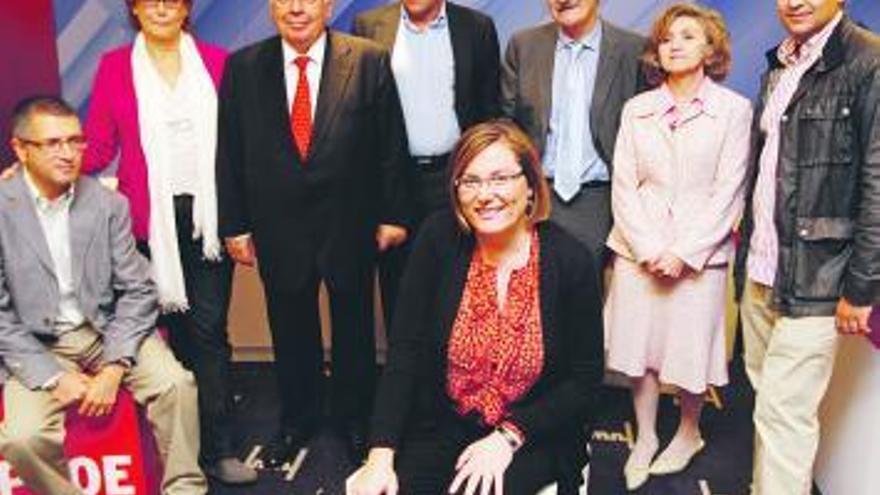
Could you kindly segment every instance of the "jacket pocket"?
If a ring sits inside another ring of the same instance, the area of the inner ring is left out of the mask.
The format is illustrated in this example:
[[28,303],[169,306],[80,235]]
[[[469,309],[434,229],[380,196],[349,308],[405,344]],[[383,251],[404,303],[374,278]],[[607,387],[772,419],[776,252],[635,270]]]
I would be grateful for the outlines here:
[[793,290],[796,298],[811,300],[834,300],[840,297],[842,281],[852,250],[853,223],[851,219],[840,217],[797,218],[793,253],[794,259]]
[[804,101],[799,117],[798,123],[799,143],[798,164],[805,167],[842,165],[850,165],[853,160],[853,152],[854,132],[852,118],[853,109],[849,98],[842,96]]

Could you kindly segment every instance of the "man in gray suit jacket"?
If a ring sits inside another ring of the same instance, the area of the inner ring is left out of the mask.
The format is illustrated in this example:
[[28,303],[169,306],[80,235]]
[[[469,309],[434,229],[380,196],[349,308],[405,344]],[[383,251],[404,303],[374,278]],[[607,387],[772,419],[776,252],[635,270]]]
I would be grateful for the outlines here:
[[552,219],[568,230],[593,252],[598,266],[602,266],[605,242],[611,226],[610,197],[611,164],[623,103],[642,88],[639,59],[645,42],[640,36],[621,29],[599,18],[597,0],[546,0],[554,22],[549,23],[515,33],[509,43],[502,64],[501,88],[502,94],[502,111],[524,128],[541,152],[546,174],[554,190]]
[[112,412],[121,383],[130,388],[137,402],[145,406],[164,462],[163,494],[197,495],[206,493],[207,485],[197,463],[199,432],[195,385],[192,375],[184,370],[154,331],[158,301],[145,259],[135,250],[126,200],[89,178],[78,177],[85,143],[78,117],[64,101],[53,97],[34,97],[21,102],[14,112],[12,145],[21,166],[15,176],[0,183],[0,375],[6,416],[0,425],[0,453],[13,466],[26,485],[41,495],[81,495],[81,491],[68,481],[63,449],[65,408],[75,405],[85,416],[102,416]]

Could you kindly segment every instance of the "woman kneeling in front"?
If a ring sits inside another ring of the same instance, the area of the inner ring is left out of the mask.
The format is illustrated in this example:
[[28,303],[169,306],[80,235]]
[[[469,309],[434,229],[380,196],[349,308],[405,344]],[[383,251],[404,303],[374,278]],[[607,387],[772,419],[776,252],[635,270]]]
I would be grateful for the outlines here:
[[439,213],[425,223],[417,239],[404,276],[390,342],[388,362],[378,390],[371,430],[371,448],[367,463],[348,480],[348,495],[471,493],[535,494],[544,485],[556,482],[560,494],[575,494],[582,481],[580,472],[587,461],[585,445],[603,374],[603,339],[601,303],[596,274],[588,250],[554,224],[545,221],[549,215],[549,194],[535,147],[515,125],[506,121],[493,121],[473,127],[463,135],[452,155],[451,194],[453,213]]

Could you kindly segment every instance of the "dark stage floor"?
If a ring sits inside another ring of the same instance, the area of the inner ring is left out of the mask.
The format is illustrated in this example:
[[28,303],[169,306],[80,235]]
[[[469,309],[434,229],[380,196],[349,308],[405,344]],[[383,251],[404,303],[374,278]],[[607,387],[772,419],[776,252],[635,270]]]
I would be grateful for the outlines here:
[[[740,365],[734,365],[730,385],[710,395],[703,417],[703,431],[708,445],[684,474],[653,478],[637,493],[653,495],[738,495],[748,493],[751,466],[752,428],[750,417],[752,406],[752,394]],[[355,468],[346,458],[342,441],[332,429],[323,432],[313,441],[305,455],[293,460],[286,471],[261,471],[258,485],[238,488],[212,485],[211,495],[231,495],[235,494],[264,495],[275,494],[330,495],[342,494],[345,477]],[[614,495],[626,493],[621,472],[634,434],[634,422],[628,391],[614,388],[607,393],[608,403],[594,436],[589,494],[594,495]],[[262,445],[272,434],[277,412],[273,376],[269,364],[240,364],[235,366],[235,387],[237,398],[236,422],[243,440],[242,459],[254,459]],[[677,420],[677,409],[672,398],[666,395],[661,402],[661,416],[659,422],[661,442],[667,442],[674,432]]]

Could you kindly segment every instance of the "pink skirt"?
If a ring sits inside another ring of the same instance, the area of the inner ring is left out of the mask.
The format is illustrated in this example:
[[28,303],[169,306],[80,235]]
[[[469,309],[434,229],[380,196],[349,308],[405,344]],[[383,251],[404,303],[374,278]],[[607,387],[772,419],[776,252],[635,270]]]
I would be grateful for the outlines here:
[[706,268],[701,273],[693,273],[672,283],[659,280],[632,261],[618,256],[615,260],[613,273],[604,310],[608,351],[608,367],[631,377],[642,377],[650,370],[657,373],[661,383],[674,385],[694,394],[704,393],[708,385],[724,386],[728,381],[725,341],[727,289],[727,267]]

